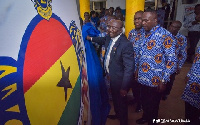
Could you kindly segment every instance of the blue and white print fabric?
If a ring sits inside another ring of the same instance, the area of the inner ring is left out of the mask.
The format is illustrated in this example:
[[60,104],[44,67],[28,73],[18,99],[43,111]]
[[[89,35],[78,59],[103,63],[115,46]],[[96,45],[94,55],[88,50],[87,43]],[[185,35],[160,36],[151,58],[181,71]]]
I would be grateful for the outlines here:
[[181,69],[187,57],[187,38],[179,33],[176,33],[178,34],[174,37],[177,39],[177,43],[176,48],[178,50],[177,57],[177,66],[180,70]]
[[138,32],[136,29],[134,29],[129,32],[128,39],[133,45],[134,54],[135,64],[135,71],[137,71],[138,67],[138,61],[139,57],[138,52],[139,51],[138,44],[134,44],[140,40],[141,41],[140,39],[144,39],[145,35],[145,31],[142,27]]
[[145,35],[145,39],[140,39],[139,41],[134,44],[138,44],[139,52],[138,50],[139,59],[138,61],[139,65],[138,78],[138,82],[144,85],[152,87],[157,87],[159,83],[163,80],[167,82],[168,81],[170,80],[170,75],[174,73],[177,64],[175,50],[175,46],[177,43],[176,39],[174,38],[170,32],[163,28],[158,25],[151,29],[151,31],[147,34]]
[[135,43],[136,40],[137,42],[140,38],[144,37],[145,33],[145,31],[142,27],[138,32],[136,29],[132,29],[129,33],[128,38],[129,41],[133,43],[133,47]]
[[107,26],[106,22],[108,18],[108,16],[105,16],[101,18],[100,21],[100,25],[99,25],[101,32],[106,32],[107,30]]
[[188,74],[187,75],[187,76],[189,79],[186,86],[182,96],[182,99],[190,104],[195,107],[199,109],[200,109],[200,47],[198,47],[197,50],[193,63],[193,64]]

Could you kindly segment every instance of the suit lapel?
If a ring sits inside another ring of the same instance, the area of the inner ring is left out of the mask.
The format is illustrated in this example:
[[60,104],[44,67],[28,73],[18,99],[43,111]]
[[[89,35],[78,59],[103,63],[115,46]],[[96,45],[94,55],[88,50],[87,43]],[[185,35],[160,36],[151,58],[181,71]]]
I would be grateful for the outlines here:
[[112,48],[110,56],[110,60],[109,65],[111,63],[116,54],[117,48],[120,44],[121,36],[120,36]]

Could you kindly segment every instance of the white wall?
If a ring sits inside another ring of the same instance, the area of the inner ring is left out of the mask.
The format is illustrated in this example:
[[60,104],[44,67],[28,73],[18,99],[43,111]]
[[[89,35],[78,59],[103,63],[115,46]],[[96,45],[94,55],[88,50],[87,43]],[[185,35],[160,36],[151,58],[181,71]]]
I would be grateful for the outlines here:
[[107,3],[106,8],[108,9],[110,7],[114,7],[114,9],[119,6],[121,9],[125,9],[126,5],[125,7],[126,3],[126,0],[107,0]]

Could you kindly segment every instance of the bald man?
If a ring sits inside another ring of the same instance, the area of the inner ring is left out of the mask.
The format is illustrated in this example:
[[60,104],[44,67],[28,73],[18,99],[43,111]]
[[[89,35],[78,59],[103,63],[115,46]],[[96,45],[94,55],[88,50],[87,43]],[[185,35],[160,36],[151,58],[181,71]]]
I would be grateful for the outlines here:
[[96,42],[100,44],[105,44],[106,52],[104,62],[104,66],[105,72],[109,74],[110,78],[110,85],[113,102],[114,107],[115,115],[109,115],[108,118],[113,119],[119,119],[120,121],[120,125],[128,125],[128,116],[127,95],[127,91],[128,91],[133,78],[134,72],[134,61],[133,48],[132,43],[128,41],[126,37],[122,32],[123,25],[122,21],[113,19],[108,24],[108,35],[105,37],[88,37],[87,39],[92,40],[90,41]]
[[159,106],[162,93],[165,89],[166,84],[170,79],[170,75],[175,72],[176,63],[176,59],[175,50],[176,40],[169,31],[168,31],[160,26],[157,21],[157,14],[155,10],[148,10],[143,13],[142,18],[142,25],[145,31],[145,35],[144,39],[141,39],[141,42],[136,42],[140,49],[138,55],[139,53],[138,66],[138,81],[141,85],[141,93],[142,103],[143,113],[142,118],[136,120],[137,125],[138,124],[143,124],[147,122],[148,122],[149,125],[154,124],[156,124],[154,119],[157,119],[158,115]]

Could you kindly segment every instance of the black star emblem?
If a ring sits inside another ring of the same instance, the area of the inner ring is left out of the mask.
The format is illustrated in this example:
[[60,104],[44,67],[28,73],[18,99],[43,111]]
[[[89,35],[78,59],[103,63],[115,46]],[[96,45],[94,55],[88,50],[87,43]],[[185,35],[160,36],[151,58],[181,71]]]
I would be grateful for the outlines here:
[[59,87],[64,87],[65,97],[65,102],[67,99],[67,90],[68,88],[72,88],[72,86],[69,79],[69,74],[70,68],[69,66],[66,72],[65,71],[65,70],[63,66],[61,61],[60,60],[62,73],[62,78],[60,80],[57,85]]

